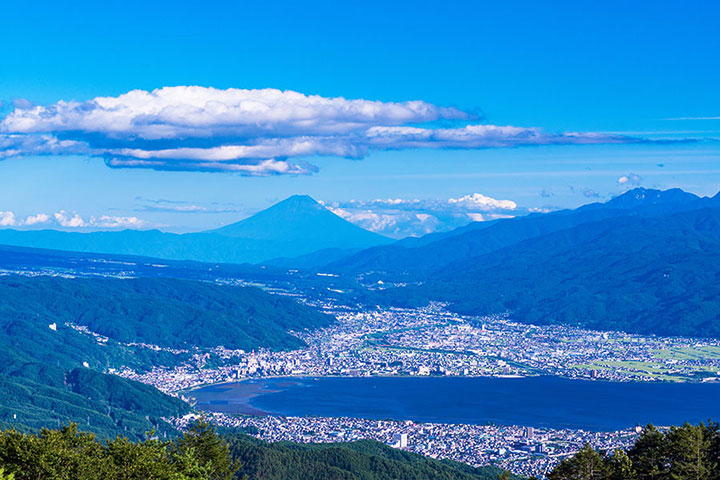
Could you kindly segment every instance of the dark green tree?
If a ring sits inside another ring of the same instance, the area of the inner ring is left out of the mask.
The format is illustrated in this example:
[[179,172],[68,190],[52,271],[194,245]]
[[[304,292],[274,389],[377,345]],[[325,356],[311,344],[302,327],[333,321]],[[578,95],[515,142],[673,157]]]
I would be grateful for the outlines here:
[[696,426],[687,423],[681,427],[672,427],[666,435],[670,459],[669,478],[676,480],[692,479],[697,480],[711,480],[717,472],[718,465],[717,458],[712,458],[712,432],[702,423]]
[[28,435],[12,430],[0,434],[0,462],[17,480],[50,478],[59,480],[64,479],[100,480],[109,477],[111,469],[103,454],[103,447],[96,440],[94,434],[79,432],[74,423],[57,430],[43,429],[39,435]]
[[74,423],[57,430],[43,430],[38,434],[24,434],[14,430],[0,432],[0,464],[5,469],[0,480],[210,480],[210,470],[202,465],[192,449],[182,452],[176,450],[171,443],[148,437],[144,442],[134,442],[124,437],[118,437],[104,444],[98,441],[93,434],[79,432]]
[[628,453],[637,474],[638,480],[653,480],[666,478],[669,464],[667,439],[664,434],[651,424],[648,424],[643,430],[633,446]]
[[193,452],[200,465],[207,468],[212,480],[231,480],[243,465],[232,459],[228,443],[219,436],[216,429],[205,417],[201,417],[189,425],[188,430],[177,442],[178,451],[185,453]]
[[560,464],[548,475],[548,480],[605,480],[609,479],[610,471],[602,455],[595,450],[588,444],[587,444],[572,457],[562,460]]
[[608,465],[610,474],[609,475],[609,480],[635,480],[637,477],[636,473],[633,467],[632,461],[625,450],[619,449],[615,449],[611,456],[606,457],[606,462]]

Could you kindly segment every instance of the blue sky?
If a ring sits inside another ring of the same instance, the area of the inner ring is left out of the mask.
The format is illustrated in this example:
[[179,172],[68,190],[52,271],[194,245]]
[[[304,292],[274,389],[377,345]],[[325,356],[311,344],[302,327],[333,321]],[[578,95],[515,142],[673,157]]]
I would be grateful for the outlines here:
[[[702,195],[714,194],[720,187],[720,115],[720,34],[720,6],[715,2],[354,2],[347,6],[332,2],[124,2],[73,2],[72,7],[56,2],[4,5],[0,44],[5,45],[0,68],[1,119],[19,108],[48,107],[61,100],[87,102],[96,97],[117,97],[135,89],[149,91],[168,86],[291,90],[306,95],[397,103],[418,100],[435,107],[452,107],[468,118],[446,115],[425,123],[415,120],[406,124],[430,128],[461,128],[470,124],[538,128],[550,135],[583,132],[612,138],[697,140],[673,143],[632,142],[527,146],[515,148],[477,148],[437,142],[429,148],[394,143],[391,149],[370,148],[356,159],[312,155],[292,157],[294,164],[313,164],[318,170],[313,174],[253,176],[183,166],[181,171],[160,171],[149,168],[113,168],[84,149],[41,154],[31,149],[0,161],[0,212],[13,212],[16,228],[29,216],[45,213],[51,221],[32,226],[56,226],[77,214],[89,227],[112,226],[114,218],[136,218],[144,225],[182,231],[216,226],[241,218],[293,193],[308,193],[364,225],[384,229],[370,213],[392,217],[405,208],[368,203],[375,199],[422,200],[416,207],[447,211],[447,199],[462,199],[472,209],[472,194],[516,202],[515,213],[541,208],[571,207],[612,197],[632,185],[667,188],[677,186]],[[505,207],[495,212],[484,199],[480,206],[485,215],[514,213]]]

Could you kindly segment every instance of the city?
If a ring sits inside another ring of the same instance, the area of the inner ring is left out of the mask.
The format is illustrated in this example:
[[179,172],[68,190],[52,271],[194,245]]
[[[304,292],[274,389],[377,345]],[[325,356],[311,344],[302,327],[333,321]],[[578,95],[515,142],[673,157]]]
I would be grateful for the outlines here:
[[311,332],[295,332],[309,345],[304,349],[280,352],[265,350],[249,352],[218,347],[209,351],[193,353],[190,360],[171,369],[159,368],[143,373],[123,371],[121,375],[153,385],[170,394],[202,385],[251,378],[279,376],[380,376],[411,375],[516,376],[547,375],[609,381],[679,381],[712,382],[720,380],[720,340],[631,335],[621,332],[599,332],[564,326],[540,326],[520,324],[503,315],[478,318],[463,317],[450,313],[440,303],[417,309],[392,309],[361,312],[325,303],[323,309],[336,315],[337,322],[330,327]]
[[[227,350],[221,347],[193,354],[190,361],[170,369],[159,369],[139,374],[126,369],[117,374],[153,385],[161,390],[193,402],[192,389],[198,386],[247,379],[280,376],[401,376],[452,375],[513,377],[535,375],[552,375],[598,381],[692,381],[701,382],[716,381],[720,365],[720,342],[711,340],[651,337],[614,332],[599,332],[559,326],[534,326],[515,323],[506,316],[466,318],[448,312],[442,304],[420,309],[392,309],[358,313],[322,301],[322,308],[338,317],[336,325],[314,332],[296,332],[308,345],[306,349],[284,352],[259,351],[249,352]],[[519,474],[542,477],[562,459],[573,455],[586,443],[606,452],[632,445],[640,429],[636,424],[619,431],[593,431],[515,426],[419,423],[411,421],[383,421],[355,418],[291,417],[272,415],[248,415],[210,414],[213,421],[220,425],[239,429],[268,441],[333,442],[372,439],[429,456],[450,459],[476,466],[492,464]],[[174,420],[181,427],[187,424],[188,418]]]
[[[363,439],[373,439],[395,447],[439,459],[449,459],[477,466],[492,464],[522,475],[542,477],[563,459],[573,455],[587,443],[598,449],[612,452],[615,448],[629,448],[638,436],[639,427],[613,432],[595,432],[579,430],[486,425],[422,423],[409,421],[375,420],[346,418],[259,416],[242,416],[213,413],[208,416],[217,425],[232,428],[238,428],[258,438],[272,442],[287,441],[308,443],[345,442]],[[190,415],[184,418],[175,419],[175,424],[183,429],[196,416]]]

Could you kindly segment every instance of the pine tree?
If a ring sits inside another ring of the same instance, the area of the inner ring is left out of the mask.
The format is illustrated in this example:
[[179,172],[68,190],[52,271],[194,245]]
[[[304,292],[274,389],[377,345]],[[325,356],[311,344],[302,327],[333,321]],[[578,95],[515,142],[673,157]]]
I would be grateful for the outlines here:
[[633,446],[628,453],[634,467],[638,475],[638,480],[658,480],[666,478],[669,463],[668,452],[668,447],[665,435],[656,428],[652,424],[648,424],[643,430]]
[[564,460],[548,475],[548,480],[607,480],[609,477],[609,469],[602,455],[595,450],[588,444],[587,444],[572,457]]
[[232,460],[229,447],[226,441],[219,436],[216,429],[204,416],[189,425],[187,432],[177,442],[178,447],[181,452],[193,451],[202,466],[206,467],[209,471],[211,480],[232,480],[241,467],[240,463]]
[[666,436],[669,446],[671,465],[668,476],[673,480],[683,480],[687,479],[700,480],[710,480],[718,467],[716,460],[711,458],[712,439],[710,433],[703,423],[696,426],[687,423],[681,427],[672,427]]
[[618,448],[614,451],[612,455],[606,458],[606,461],[610,470],[609,480],[635,480],[637,476],[631,460],[627,453],[623,450]]

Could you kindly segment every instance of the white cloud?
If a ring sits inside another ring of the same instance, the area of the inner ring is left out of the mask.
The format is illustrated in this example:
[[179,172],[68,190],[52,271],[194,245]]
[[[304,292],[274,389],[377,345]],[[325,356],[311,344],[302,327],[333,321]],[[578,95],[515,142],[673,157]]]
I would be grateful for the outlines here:
[[663,120],[670,121],[676,121],[697,120],[720,120],[720,116],[699,116],[697,117],[682,117],[666,118]]
[[23,225],[31,226],[32,225],[47,223],[51,219],[50,215],[43,213],[38,214],[29,216],[23,221]]
[[59,212],[55,212],[53,216],[58,225],[67,228],[125,228],[137,229],[147,226],[147,222],[136,217],[132,216],[111,216],[105,215],[98,217],[93,216],[88,219],[83,219],[79,214],[75,213],[70,214],[63,210]]
[[445,231],[465,225],[472,221],[486,221],[504,218],[510,218],[519,214],[530,213],[529,209],[520,208],[513,200],[500,200],[478,193],[474,193],[459,197],[442,200],[392,198],[368,200],[352,200],[345,202],[326,202],[325,205],[338,215],[364,228],[392,237],[418,236],[437,231]]
[[514,215],[503,214],[491,213],[483,213],[485,214],[477,213],[467,213],[468,217],[472,219],[473,221],[477,222],[481,222],[502,219],[514,218]]
[[617,179],[617,183],[620,185],[629,186],[640,186],[643,180],[641,176],[634,173],[630,173],[622,176]]
[[92,217],[85,225],[94,227],[105,228],[123,228],[138,229],[146,226],[146,222],[134,216],[129,217],[127,216],[102,216],[98,218]]
[[274,89],[229,89],[225,90],[195,86],[163,87],[152,91],[134,90],[117,97],[98,97],[87,102],[61,101],[49,106],[16,109],[1,123],[4,129],[18,133],[78,131],[106,134],[114,138],[136,137],[148,140],[175,138],[233,136],[238,137],[288,135],[317,135],[343,133],[365,127],[380,125],[399,125],[443,119],[466,119],[469,115],[457,109],[440,107],[421,101],[403,102],[399,103],[324,97]]
[[479,193],[474,193],[474,194],[456,198],[449,198],[448,203],[452,205],[460,205],[469,208],[477,208],[484,211],[495,210],[514,210],[517,208],[517,204],[510,200],[497,200],[491,197],[486,196]]
[[87,145],[81,142],[69,140],[61,140],[50,134],[32,135],[4,134],[0,133],[0,160],[14,156],[31,155],[58,155],[81,154],[90,154],[91,152]]
[[138,229],[148,226],[147,222],[137,217],[131,216],[111,216],[105,215],[97,217],[92,216],[85,219],[75,212],[69,213],[63,209],[50,215],[43,213],[28,216],[22,221],[17,221],[14,213],[9,211],[0,211],[0,226],[33,226],[53,222],[60,227],[69,228],[125,228]]
[[160,170],[226,171],[249,175],[310,174],[317,170],[313,165],[297,162],[298,158],[318,155],[361,158],[373,150],[420,148],[458,148],[469,149],[511,147],[530,145],[624,143],[641,141],[629,137],[591,133],[547,133],[535,128],[468,124],[455,128],[421,128],[416,125],[439,120],[468,123],[475,120],[473,115],[455,108],[438,106],[421,101],[383,102],[360,99],[331,98],[273,89],[244,90],[178,86],[149,91],[134,90],[117,97],[99,97],[85,102],[61,101],[51,105],[32,105],[22,101],[0,123],[0,158],[37,154],[79,154],[102,157],[109,166],[117,168],[148,168]]
[[183,200],[156,199],[143,197],[136,197],[136,200],[143,204],[134,210],[139,211],[160,212],[183,213],[202,213],[207,214],[230,213],[242,212],[234,203],[221,203],[213,202],[208,205],[197,204]]
[[69,214],[63,210],[59,212],[54,213],[53,216],[55,220],[60,226],[65,227],[74,228],[86,226],[84,220],[77,214]]
[[11,226],[15,225],[16,221],[14,213],[9,211],[0,211],[0,226]]

